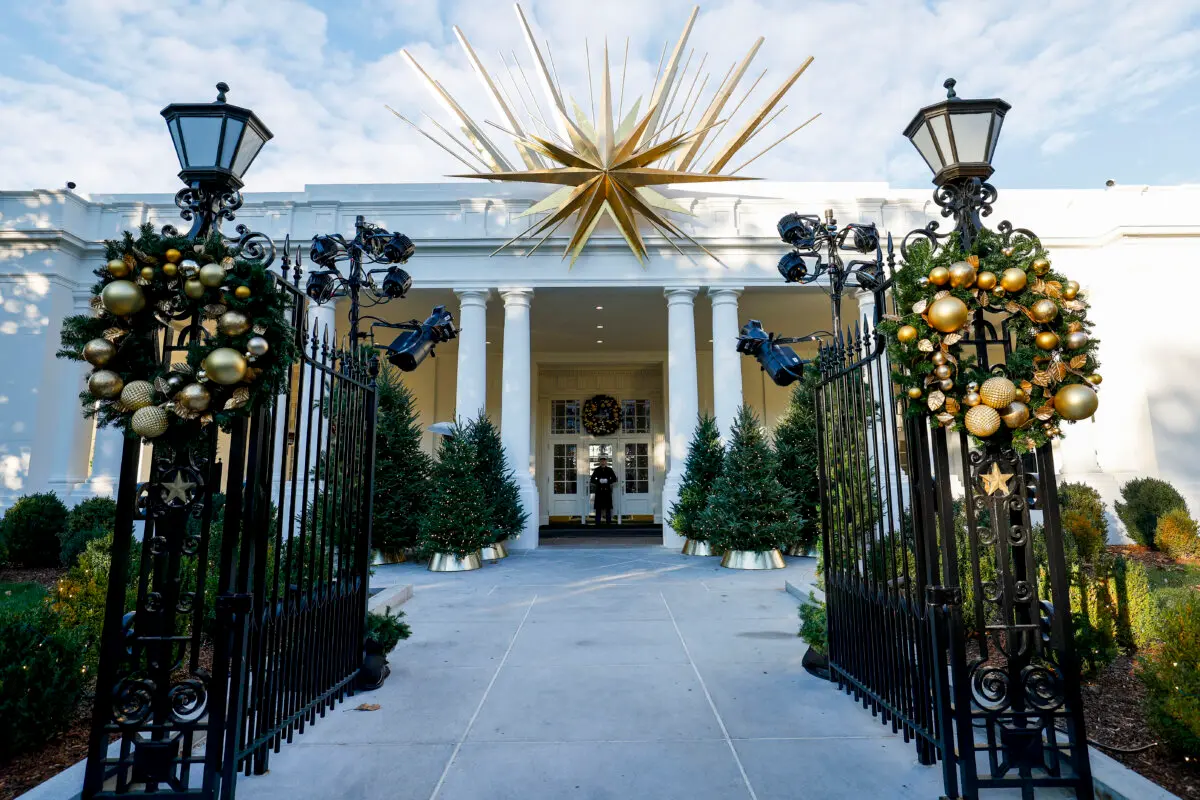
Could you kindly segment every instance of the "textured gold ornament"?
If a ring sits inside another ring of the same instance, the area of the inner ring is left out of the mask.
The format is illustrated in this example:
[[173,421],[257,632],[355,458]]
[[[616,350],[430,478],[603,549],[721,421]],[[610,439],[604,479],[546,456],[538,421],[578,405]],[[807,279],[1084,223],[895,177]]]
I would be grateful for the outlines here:
[[204,296],[205,286],[198,280],[190,277],[184,284],[184,290],[187,297],[193,300],[197,300]]
[[977,405],[968,410],[964,419],[964,424],[970,433],[981,438],[985,438],[993,434],[999,429],[1001,422],[1000,414],[995,409],[985,405]]
[[201,284],[209,288],[215,288],[221,286],[225,279],[226,275],[225,271],[218,263],[211,263],[200,267],[198,274],[198,278]]
[[202,365],[208,379],[222,385],[233,385],[242,381],[246,374],[247,362],[242,354],[231,348],[219,348],[209,353]]
[[998,492],[1003,495],[1007,495],[1009,491],[1007,483],[1013,476],[1013,474],[1002,473],[997,462],[993,462],[991,470],[980,475],[983,485],[984,493],[990,496]]
[[955,288],[967,288],[976,282],[976,267],[969,262],[965,261],[960,261],[952,264],[949,269],[949,277],[950,285]]
[[919,387],[910,387],[907,391],[908,396],[910,399],[917,400],[921,398],[923,393]]
[[114,344],[107,340],[102,338],[97,338],[86,343],[83,349],[82,354],[85,360],[90,364],[96,367],[103,367],[108,364],[116,354],[117,350]]
[[910,343],[918,338],[918,331],[914,326],[908,325],[902,325],[897,331],[897,338],[900,343]]
[[938,267],[932,269],[928,275],[929,283],[938,286],[942,286],[946,284],[950,281],[950,271],[945,267]]
[[1068,349],[1075,350],[1081,349],[1087,346],[1090,340],[1088,334],[1082,331],[1067,334],[1065,341],[1065,345]]
[[237,336],[243,334],[249,330],[252,325],[248,316],[240,311],[230,310],[220,315],[218,322],[218,329],[220,333],[230,336]]
[[1002,420],[1008,428],[1018,428],[1024,425],[1029,421],[1031,414],[1029,407],[1023,402],[1015,400],[999,412]]
[[269,344],[266,339],[260,336],[254,336],[247,343],[247,352],[252,356],[256,358],[265,355],[269,349]]
[[981,386],[979,392],[983,404],[994,409],[1004,408],[1014,401],[1016,388],[1012,381],[1005,377],[997,376],[987,379]]
[[971,407],[978,406],[981,402],[981,397],[977,391],[968,391],[963,398],[963,402],[966,406]]
[[1030,307],[1030,315],[1035,322],[1044,324],[1049,322],[1057,316],[1058,310],[1057,304],[1053,300],[1047,299],[1039,299]]
[[1047,259],[1039,257],[1040,258],[1035,258],[1031,264],[1031,268],[1034,273],[1039,276],[1045,275],[1050,270],[1050,264]]
[[953,368],[947,364],[940,364],[935,367],[934,374],[937,378],[942,379],[950,378],[953,374]]
[[1055,396],[1054,407],[1063,418],[1069,420],[1081,420],[1092,416],[1098,408],[1098,396],[1092,388],[1085,384],[1071,384],[1058,390]]
[[151,405],[139,409],[134,412],[131,422],[131,427],[136,434],[145,438],[156,438],[166,432],[169,424],[169,418],[167,412],[160,407]]
[[1035,343],[1038,348],[1047,351],[1053,350],[1059,345],[1059,338],[1057,334],[1051,331],[1043,331],[1036,334],[1035,339]]
[[251,291],[249,287],[244,285],[239,285],[234,291],[235,297],[242,300],[248,299],[251,295]]
[[929,308],[927,316],[932,327],[943,333],[949,333],[957,330],[967,323],[969,311],[964,302],[953,296],[948,296],[934,302]]
[[1094,385],[1099,385],[1103,382],[1103,376],[1097,373],[1094,373],[1087,376],[1088,382]]
[[128,276],[132,271],[130,266],[122,259],[113,259],[108,261],[106,267],[108,272],[115,278],[123,278]]
[[183,387],[176,396],[176,402],[189,411],[200,412],[207,410],[211,401],[211,394],[207,388],[198,383],[193,383]]
[[117,316],[128,316],[142,310],[145,305],[145,297],[142,289],[135,283],[125,280],[117,280],[109,283],[101,290],[101,300],[106,310]]
[[124,381],[117,373],[109,370],[97,370],[90,375],[88,381],[88,389],[93,396],[103,399],[114,399],[118,397],[124,387]]
[[993,272],[987,271],[983,271],[978,274],[975,281],[975,285],[980,289],[987,291],[994,289],[997,284],[997,277]]
[[123,388],[120,395],[120,402],[127,409],[133,411],[151,405],[154,401],[154,388],[150,382],[143,380],[136,380],[128,382]]
[[1018,293],[1026,287],[1028,279],[1025,271],[1019,268],[1013,267],[1005,270],[1000,277],[1000,287],[1007,292]]
[[168,262],[176,264],[182,260],[182,254],[178,249],[170,248],[165,253],[165,257]]

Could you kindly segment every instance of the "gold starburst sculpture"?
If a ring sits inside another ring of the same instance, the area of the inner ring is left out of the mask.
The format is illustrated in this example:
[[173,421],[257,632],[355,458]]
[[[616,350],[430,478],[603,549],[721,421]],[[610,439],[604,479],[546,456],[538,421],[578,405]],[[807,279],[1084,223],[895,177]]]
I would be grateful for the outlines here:
[[[392,112],[472,170],[471,174],[451,176],[557,185],[561,187],[524,212],[523,216],[551,212],[497,249],[496,253],[524,237],[542,237],[525,254],[530,255],[572,216],[576,226],[562,255],[575,263],[604,214],[610,217],[640,263],[649,255],[638,221],[644,220],[682,254],[677,240],[685,240],[713,256],[665,214],[690,212],[651,187],[696,182],[751,180],[736,173],[811,122],[815,115],[733,170],[725,171],[736,154],[787,108],[775,108],[812,61],[810,56],[749,118],[703,170],[696,166],[717,135],[757,86],[761,74],[724,119],[722,114],[763,41],[760,36],[740,63],[731,66],[693,128],[688,127],[710,77],[699,78],[708,56],[703,56],[676,111],[694,51],[679,68],[699,9],[694,8],[669,58],[664,47],[648,109],[639,115],[640,99],[624,114],[624,67],[615,118],[607,43],[599,86],[599,110],[593,102],[591,119],[573,100],[574,119],[568,114],[551,53],[549,68],[519,5],[515,9],[550,113],[544,113],[515,53],[511,55],[529,96],[523,93],[506,57],[502,55],[512,91],[488,72],[459,28],[453,30],[491,102],[506,124],[485,122],[510,138],[525,169],[516,169],[502,151],[439,82],[430,77],[407,50],[402,54],[445,111],[456,120],[465,142],[430,117],[444,140],[425,131],[390,107]],[[529,120],[524,125],[511,98],[518,96]]]

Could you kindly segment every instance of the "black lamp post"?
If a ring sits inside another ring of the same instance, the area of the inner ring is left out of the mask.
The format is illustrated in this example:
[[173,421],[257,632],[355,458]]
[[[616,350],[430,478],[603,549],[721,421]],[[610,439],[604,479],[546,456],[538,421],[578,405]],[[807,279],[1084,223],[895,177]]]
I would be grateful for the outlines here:
[[969,250],[982,223],[981,216],[988,216],[997,192],[986,180],[993,174],[992,160],[1002,124],[1010,105],[1001,99],[961,99],[955,93],[956,82],[952,77],[944,82],[948,98],[919,110],[904,132],[934,174],[933,181],[936,187],[934,198],[944,217],[953,216],[962,249]]
[[188,186],[177,193],[175,200],[183,218],[194,223],[187,235],[191,239],[206,238],[223,220],[233,220],[235,211],[242,205],[242,177],[264,145],[273,135],[252,110],[227,104],[226,97],[229,87],[223,82],[217,84],[218,94],[214,103],[173,103],[161,111],[171,134],[181,168],[179,177]]

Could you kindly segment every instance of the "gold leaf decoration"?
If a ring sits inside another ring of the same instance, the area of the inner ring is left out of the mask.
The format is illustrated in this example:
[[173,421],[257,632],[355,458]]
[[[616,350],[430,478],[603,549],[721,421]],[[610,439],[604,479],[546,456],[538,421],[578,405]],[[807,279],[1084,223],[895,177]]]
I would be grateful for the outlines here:
[[1077,300],[1068,300],[1062,302],[1062,306],[1067,309],[1074,312],[1078,312],[1086,310],[1087,306],[1084,302]]
[[1032,392],[1033,385],[1030,381],[1026,380],[1020,381],[1020,386],[1023,391],[1027,393]]
[[213,422],[213,417],[211,413],[205,413],[200,419],[201,426],[205,427]]
[[103,337],[110,342],[116,342],[128,334],[128,331],[124,329],[116,327],[112,327],[104,330]]
[[936,418],[943,426],[951,424],[955,419],[954,414],[943,412],[938,414]]
[[224,405],[223,410],[233,410],[245,406],[248,402],[250,398],[250,390],[244,387],[238,387]]
[[941,290],[934,295],[934,302],[950,295],[950,291],[946,290]]
[[199,418],[200,412],[194,411],[185,407],[182,404],[174,403],[170,405],[172,412],[182,419],[191,421]]
[[918,342],[918,349],[920,352],[931,353],[934,349],[933,343],[928,339],[923,339]]
[[221,265],[227,272],[233,269],[235,265],[235,261],[233,257],[229,256],[225,256],[221,261]]
[[980,264],[980,260],[978,255],[968,255],[965,260],[978,270]]
[[922,299],[915,303],[912,307],[913,313],[919,314],[923,314],[928,307],[928,300]]
[[934,391],[929,394],[927,400],[928,407],[932,412],[942,407],[945,403],[945,395],[940,391]]
[[204,312],[207,317],[212,318],[220,317],[222,315],[228,310],[226,306],[221,304],[210,304],[204,307]]
[[1071,359],[1070,363],[1070,367],[1075,370],[1082,369],[1086,364],[1089,356],[1081,354]]
[[985,307],[989,305],[991,301],[991,297],[989,295],[986,291],[979,290],[977,293],[977,299],[980,305]]
[[1040,278],[1034,281],[1032,285],[1029,287],[1032,292],[1036,294],[1046,294],[1046,283]]
[[1068,333],[1073,333],[1082,331],[1083,327],[1082,323],[1077,321],[1072,321],[1068,326]]
[[1033,379],[1033,383],[1042,387],[1049,387],[1052,382],[1053,378],[1050,372],[1038,370],[1034,374]]
[[136,281],[139,286],[148,286],[152,284],[152,279],[147,279],[139,275]]
[[898,315],[894,314],[884,314],[883,317],[884,320],[894,322],[898,322],[903,318]]
[[262,374],[263,370],[259,368],[248,367],[245,374],[244,381],[248,383],[252,383]]
[[1022,306],[1014,301],[1009,300],[1004,306],[1006,311],[1010,313],[1016,313],[1022,310]]
[[1038,408],[1034,413],[1035,417],[1040,420],[1047,420],[1054,416],[1054,409],[1049,403]]
[[943,345],[947,347],[955,345],[963,339],[961,333],[955,332],[945,335],[943,338]]
[[103,306],[101,299],[99,295],[94,295],[89,302],[90,306],[92,310],[97,311],[101,310]]
[[945,411],[952,414],[957,414],[960,410],[960,404],[955,398],[947,397],[945,403]]
[[1058,298],[1062,296],[1062,291],[1063,289],[1062,284],[1056,281],[1047,281],[1045,284],[1045,292],[1049,297]]
[[135,271],[137,266],[136,258],[130,253],[124,255],[122,260],[125,262],[126,266],[131,273]]
[[155,379],[153,384],[156,391],[165,396],[170,394],[170,386],[164,378],[160,377]]
[[185,362],[179,362],[172,364],[170,371],[176,373],[187,376],[193,375],[195,371],[190,365]]
[[256,324],[253,328],[254,333],[261,336],[266,334],[268,329],[265,325],[261,324]]

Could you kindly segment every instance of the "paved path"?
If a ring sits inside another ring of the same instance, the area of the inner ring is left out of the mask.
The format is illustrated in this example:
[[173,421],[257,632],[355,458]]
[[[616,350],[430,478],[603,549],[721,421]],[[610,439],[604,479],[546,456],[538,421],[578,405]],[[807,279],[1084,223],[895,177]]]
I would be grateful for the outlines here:
[[[618,549],[540,548],[466,574],[431,574],[417,564],[377,568],[374,584],[414,583],[414,598],[404,606],[415,633],[391,655],[392,675],[380,690],[355,696],[273,756],[268,775],[238,779],[238,800],[342,797],[369,800],[726,800],[794,800],[798,798],[936,798],[941,794],[940,772],[917,764],[914,749],[830,684],[811,677],[799,666],[805,647],[797,635],[796,600],[782,591],[785,580],[811,582],[813,561],[793,559],[786,571],[744,572],[720,569],[716,559],[687,558],[654,546]],[[382,706],[372,713],[351,710],[364,701]]]

